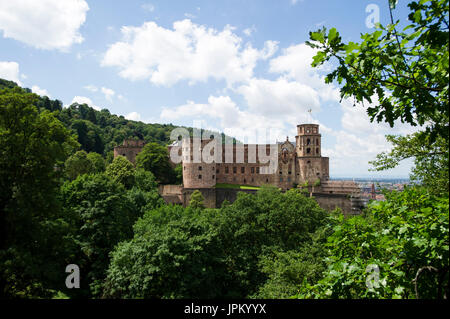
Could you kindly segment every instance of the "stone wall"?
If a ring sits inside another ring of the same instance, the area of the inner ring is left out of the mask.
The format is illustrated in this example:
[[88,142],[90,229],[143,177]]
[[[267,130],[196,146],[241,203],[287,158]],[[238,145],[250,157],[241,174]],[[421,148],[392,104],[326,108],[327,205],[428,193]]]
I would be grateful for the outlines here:
[[[318,202],[319,206],[328,211],[331,211],[340,208],[345,216],[349,216],[359,214],[367,203],[360,198],[351,196],[347,194],[336,194],[312,193],[312,197]],[[204,205],[208,208],[219,208],[225,200],[232,203],[236,200],[239,192],[254,194],[258,191],[256,190],[235,189],[223,188],[203,188],[198,189],[202,194],[204,198]],[[179,204],[185,207],[189,205],[191,195],[198,188],[183,188],[179,185],[164,185],[159,187],[159,191],[161,195],[168,204]]]

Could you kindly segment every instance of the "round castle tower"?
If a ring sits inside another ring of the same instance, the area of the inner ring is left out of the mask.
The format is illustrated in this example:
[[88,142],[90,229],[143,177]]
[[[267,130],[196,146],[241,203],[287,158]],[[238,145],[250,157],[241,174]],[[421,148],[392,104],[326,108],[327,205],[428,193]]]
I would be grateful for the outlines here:
[[193,144],[192,140],[183,140],[182,146],[183,184],[184,188],[213,188],[216,184],[216,164],[214,160],[210,163],[205,162],[202,153],[206,144],[210,143],[210,140],[204,140],[197,144]]

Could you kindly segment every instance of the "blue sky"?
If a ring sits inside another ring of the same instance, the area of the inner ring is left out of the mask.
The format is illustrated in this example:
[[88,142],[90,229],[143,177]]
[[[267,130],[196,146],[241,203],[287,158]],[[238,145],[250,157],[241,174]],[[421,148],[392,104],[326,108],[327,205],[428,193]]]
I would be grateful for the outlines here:
[[[65,106],[75,102],[85,102],[96,108],[108,108],[112,113],[149,123],[168,123],[191,126],[201,120],[201,125],[239,137],[246,135],[251,139],[256,130],[270,129],[272,140],[286,139],[287,134],[293,142],[297,124],[313,122],[321,125],[323,156],[330,156],[330,172],[332,177],[408,176],[411,163],[407,162],[393,170],[377,173],[368,171],[368,161],[390,147],[383,135],[390,134],[407,134],[413,132],[413,128],[401,123],[392,128],[385,124],[370,123],[363,107],[354,107],[351,101],[339,101],[338,87],[323,84],[323,77],[333,65],[327,65],[320,69],[311,69],[310,64],[314,51],[305,45],[309,32],[322,27],[336,27],[345,41],[358,41],[360,34],[372,31],[366,24],[366,18],[374,11],[366,12],[370,5],[378,6],[380,23],[387,24],[389,17],[386,0],[321,0],[171,1],[43,0],[0,0],[0,77],[15,81],[39,94],[63,101]],[[403,22],[408,14],[403,0],[394,15]]]

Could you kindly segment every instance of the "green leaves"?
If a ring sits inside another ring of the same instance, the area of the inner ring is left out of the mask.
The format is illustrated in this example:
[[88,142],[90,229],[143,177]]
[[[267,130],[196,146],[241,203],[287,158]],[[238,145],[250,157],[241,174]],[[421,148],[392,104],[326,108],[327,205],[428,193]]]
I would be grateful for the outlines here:
[[[372,102],[376,105],[367,109],[371,121],[386,122],[393,126],[396,121],[406,122],[414,126],[425,125],[425,131],[430,137],[430,142],[433,143],[437,137],[448,138],[449,126],[448,90],[449,76],[448,59],[449,37],[448,17],[449,5],[447,0],[413,2],[409,4],[411,11],[409,18],[412,24],[401,31],[397,30],[399,22],[393,22],[385,27],[378,24],[374,32],[361,35],[361,43],[342,43],[338,32],[333,28],[326,32],[325,28],[310,33],[311,42],[306,43],[319,51],[313,59],[312,67],[316,67],[333,58],[337,60],[338,65],[326,78],[326,83],[332,83],[336,80],[341,87],[341,97],[352,97],[359,103]],[[388,0],[392,9],[396,8],[396,1]]]
[[[417,298],[414,279],[421,268],[430,266],[438,271],[421,277],[417,284],[419,288],[418,295],[422,298],[442,298],[444,287],[448,282],[449,253],[448,249],[449,231],[448,217],[449,197],[435,197],[422,188],[409,188],[405,191],[386,194],[386,201],[371,203],[365,216],[353,217],[340,222],[328,240],[327,246],[330,251],[326,260],[328,268],[323,274],[323,278],[314,285],[301,286],[299,298]],[[373,284],[368,285],[369,278]]]

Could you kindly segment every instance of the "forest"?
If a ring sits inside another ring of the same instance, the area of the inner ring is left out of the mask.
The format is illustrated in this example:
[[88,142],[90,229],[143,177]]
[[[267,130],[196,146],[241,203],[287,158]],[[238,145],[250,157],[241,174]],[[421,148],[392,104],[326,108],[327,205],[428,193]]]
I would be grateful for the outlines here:
[[[406,158],[414,158],[414,167],[410,178],[418,182],[402,191],[385,191],[386,201],[372,201],[361,215],[345,218],[339,210],[326,211],[299,188],[284,192],[267,184],[255,194],[240,193],[235,203],[224,202],[218,209],[204,208],[201,192],[194,193],[188,207],[165,204],[158,192],[158,184],[182,183],[181,170],[170,166],[166,147],[174,125],[150,124],[128,120],[105,109],[97,111],[85,104],[73,104],[64,108],[60,101],[38,96],[10,81],[0,80],[0,298],[219,298],[418,299],[447,299],[449,292],[449,191],[448,182],[449,140],[448,111],[448,1],[421,1],[410,4],[410,31],[397,31],[395,23],[363,36],[361,43],[344,43],[337,29],[323,29],[310,33],[310,45],[318,49],[313,67],[335,58],[337,66],[327,77],[327,81],[341,83],[341,97],[352,97],[358,102],[370,101],[376,94],[379,105],[367,111],[373,121],[392,123],[399,120],[422,127],[418,132],[407,136],[386,136],[392,144],[392,152],[379,154],[372,164],[375,169],[382,170],[393,167]],[[144,139],[147,143],[133,165],[124,157],[113,158],[112,149],[126,138]],[[66,265],[77,264],[81,275],[80,289],[69,289],[66,285]]]

